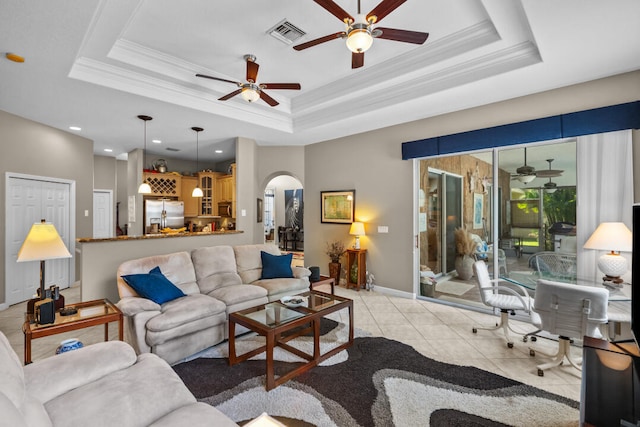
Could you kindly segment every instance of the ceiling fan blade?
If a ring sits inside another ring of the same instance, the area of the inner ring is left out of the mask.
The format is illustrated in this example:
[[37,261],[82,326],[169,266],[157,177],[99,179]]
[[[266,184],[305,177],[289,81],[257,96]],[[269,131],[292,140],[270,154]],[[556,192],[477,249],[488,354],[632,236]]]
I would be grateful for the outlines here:
[[238,89],[238,90],[232,92],[218,99],[218,100],[223,101],[225,101],[237,95],[242,92],[242,89]]
[[545,170],[539,170],[535,172],[535,173],[537,177],[546,178],[550,178],[562,176],[563,170],[558,170],[549,169]]
[[264,92],[265,91],[260,91],[260,98],[273,107],[278,105],[279,103],[271,97]]
[[376,6],[366,17],[368,22],[371,18],[375,16],[374,23],[380,21],[390,13],[405,2],[407,0],[384,0]]
[[364,52],[357,53],[353,52],[352,55],[352,69],[361,68],[364,64]]
[[221,81],[230,83],[235,84],[239,86],[241,86],[241,83],[239,82],[229,80],[215,77],[201,74],[196,74],[196,77],[208,78],[209,79]]
[[261,82],[260,87],[264,89],[281,89],[300,90],[302,86],[298,83],[262,83]]
[[254,83],[257,81],[257,77],[259,68],[259,64],[253,61],[247,60],[246,80],[249,82]]
[[375,31],[380,31],[383,33],[377,36],[377,38],[409,43],[419,44],[423,44],[427,40],[429,33],[420,32],[397,29],[377,27]]
[[346,32],[342,31],[322,37],[294,46],[292,47],[298,51],[312,47],[325,42],[340,38],[346,38]]
[[345,11],[337,4],[331,0],[313,0],[318,4],[330,13],[332,14],[342,21],[349,20],[354,21],[354,18],[350,14]]

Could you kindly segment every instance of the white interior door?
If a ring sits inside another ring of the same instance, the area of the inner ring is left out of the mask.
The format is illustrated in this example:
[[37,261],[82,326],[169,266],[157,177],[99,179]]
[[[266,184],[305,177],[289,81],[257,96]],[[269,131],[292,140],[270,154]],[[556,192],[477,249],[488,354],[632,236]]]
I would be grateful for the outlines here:
[[114,226],[113,225],[113,194],[111,190],[94,190],[93,195],[93,238],[108,238],[113,237]]
[[[17,263],[17,255],[27,234],[33,224],[43,219],[55,226],[63,241],[72,254],[75,245],[70,245],[74,233],[71,229],[71,184],[34,179],[13,177],[7,177],[6,208],[5,277],[5,301],[8,306],[32,298],[40,284],[40,262],[31,262]],[[45,269],[45,287],[55,284],[63,288],[69,287],[72,275],[70,259],[46,260]]]

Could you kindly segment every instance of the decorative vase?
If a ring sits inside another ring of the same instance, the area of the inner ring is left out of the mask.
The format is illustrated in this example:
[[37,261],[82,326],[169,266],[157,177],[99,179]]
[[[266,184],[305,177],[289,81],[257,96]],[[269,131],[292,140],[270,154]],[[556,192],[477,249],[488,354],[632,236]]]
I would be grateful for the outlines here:
[[341,265],[341,263],[337,262],[336,262],[330,262],[329,265],[329,276],[335,280],[335,284],[337,287],[340,283]]
[[462,256],[457,256],[455,262],[455,267],[459,278],[463,280],[469,280],[473,275],[473,267],[474,259],[468,255],[464,255]]
[[77,339],[73,338],[75,339],[71,339],[63,340],[56,350],[56,354],[60,354],[66,352],[78,349],[83,347],[83,343]]

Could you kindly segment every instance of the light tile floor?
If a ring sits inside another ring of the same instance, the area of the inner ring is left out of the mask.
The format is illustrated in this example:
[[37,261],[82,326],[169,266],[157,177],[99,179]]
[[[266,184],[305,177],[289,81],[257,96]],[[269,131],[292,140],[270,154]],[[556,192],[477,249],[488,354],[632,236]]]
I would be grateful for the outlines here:
[[[472,333],[472,326],[492,326],[499,317],[431,302],[393,297],[377,292],[348,290],[342,287],[336,287],[336,294],[354,299],[355,326],[372,334],[400,341],[412,346],[426,356],[441,361],[454,364],[473,366],[576,400],[580,398],[581,373],[573,368],[565,366],[545,372],[543,377],[538,377],[536,365],[547,359],[529,356],[529,345],[553,353],[558,343],[540,338],[536,343],[525,343],[515,337],[515,346],[511,350],[507,347],[500,331],[478,331],[477,335]],[[36,360],[51,356],[61,341],[71,337],[79,338],[85,345],[101,341],[103,337],[103,325],[32,341],[32,360]],[[0,312],[0,329],[8,338],[15,350],[21,358],[24,350],[22,327],[22,321],[26,303],[21,303]],[[67,304],[79,300],[79,287],[75,286],[63,291]],[[531,324],[511,320],[513,328],[524,333],[535,329]],[[117,339],[117,325],[113,322],[110,326],[110,339]],[[582,349],[574,347],[578,355]],[[342,315],[347,320],[346,310]]]

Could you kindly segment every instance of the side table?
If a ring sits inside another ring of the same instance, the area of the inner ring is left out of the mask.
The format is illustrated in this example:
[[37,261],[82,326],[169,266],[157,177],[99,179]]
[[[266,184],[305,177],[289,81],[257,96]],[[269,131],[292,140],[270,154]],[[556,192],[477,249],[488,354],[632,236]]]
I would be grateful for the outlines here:
[[105,333],[104,338],[107,342],[109,338],[108,327],[108,323],[117,321],[119,329],[119,340],[123,341],[123,314],[117,307],[107,299],[70,304],[66,307],[73,307],[78,310],[75,315],[63,316],[57,311],[54,323],[39,325],[34,322],[34,315],[27,313],[25,316],[25,321],[23,325],[24,341],[24,365],[31,363],[31,341],[35,339],[98,325],[104,324],[105,328]]
[[347,249],[347,269],[346,273],[347,277],[347,289],[353,286],[359,291],[362,286],[366,284],[366,255],[367,249]]
[[320,279],[319,280],[314,282],[310,282],[310,286],[309,289],[313,291],[315,287],[323,285],[330,285],[331,287],[331,295],[335,294],[335,279],[329,276],[320,275]]

